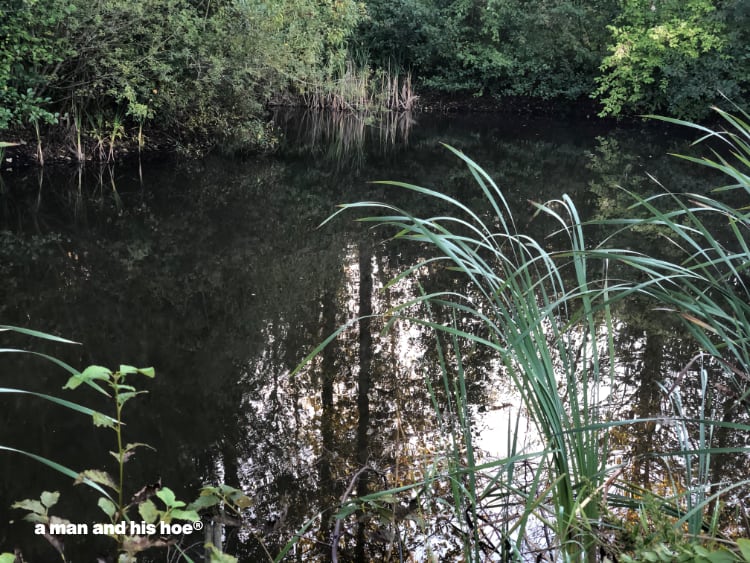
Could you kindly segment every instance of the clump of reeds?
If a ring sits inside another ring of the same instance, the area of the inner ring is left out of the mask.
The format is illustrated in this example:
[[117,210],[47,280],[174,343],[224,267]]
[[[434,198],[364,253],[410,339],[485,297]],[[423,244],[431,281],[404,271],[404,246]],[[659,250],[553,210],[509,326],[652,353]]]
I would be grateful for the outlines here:
[[[346,205],[344,209],[376,209],[384,214],[360,220],[394,226],[397,238],[425,244],[436,250],[436,255],[412,267],[401,276],[439,267],[457,270],[470,284],[466,293],[447,291],[427,292],[387,312],[389,323],[401,318],[426,325],[453,342],[454,356],[459,362],[453,377],[463,378],[460,359],[461,342],[489,347],[504,366],[504,372],[521,394],[525,409],[545,441],[536,456],[540,474],[539,485],[547,491],[538,499],[539,491],[518,492],[547,524],[553,523],[562,549],[570,555],[590,552],[595,548],[596,530],[600,517],[602,486],[606,479],[606,433],[601,411],[597,406],[599,383],[610,376],[599,355],[602,297],[606,292],[601,281],[592,282],[581,223],[571,199],[564,197],[555,205],[539,205],[537,209],[560,223],[560,238],[567,241],[565,251],[551,252],[546,245],[517,231],[509,205],[500,189],[480,167],[461,152],[451,149],[467,166],[488,201],[489,217],[444,194],[415,185],[390,182],[448,206],[448,213],[421,219],[389,204],[361,203]],[[462,479],[465,498],[455,506],[459,512],[469,510],[476,522],[479,499],[499,501],[507,497],[513,485],[498,477],[513,473],[513,461],[502,465],[492,488],[482,491],[477,489],[475,459],[463,459],[469,480]],[[465,384],[450,392],[457,401],[460,427],[457,449],[470,455],[471,418],[466,408]],[[443,323],[409,313],[416,307],[442,311],[450,318],[475,320],[484,328],[480,333],[468,330],[459,323]],[[480,537],[467,543],[467,557],[479,559]],[[613,335],[610,316],[604,314],[605,334]],[[522,534],[531,513],[520,520],[516,533]],[[509,460],[516,460],[522,452],[511,450]],[[465,529],[468,538],[477,532]]]
[[357,63],[350,58],[332,73],[330,77],[313,85],[300,95],[305,106],[312,109],[327,109],[335,111],[409,111],[414,110],[419,96],[415,95],[410,72],[402,75],[397,67],[390,67],[375,70],[366,62]]
[[409,112],[415,109],[419,97],[414,92],[411,73],[407,71],[406,74],[401,74],[398,67],[392,67],[389,65],[386,69],[382,69],[375,75],[380,81],[376,97],[379,101],[379,105],[389,110]]
[[[454,438],[444,479],[451,484],[454,525],[464,539],[466,560],[483,561],[489,548],[508,560],[523,559],[531,548],[526,536],[531,527],[548,529],[546,553],[551,560],[596,561],[615,529],[607,527],[606,513],[615,506],[644,511],[637,484],[624,481],[624,466],[609,464],[608,434],[614,429],[655,420],[609,420],[607,390],[613,379],[616,354],[613,338],[616,329],[612,306],[635,295],[646,298],[659,315],[667,311],[685,324],[700,351],[719,365],[732,380],[738,407],[749,403],[750,358],[750,247],[746,240],[750,222],[748,207],[732,205],[711,195],[660,193],[649,198],[633,194],[632,216],[598,222],[616,232],[595,246],[585,239],[586,226],[569,196],[535,208],[560,226],[550,242],[538,240],[518,230],[503,192],[477,164],[456,149],[450,149],[465,163],[486,200],[486,210],[472,209],[448,195],[412,184],[385,182],[411,191],[446,207],[448,211],[422,218],[388,203],[361,202],[342,206],[344,210],[376,212],[359,221],[392,227],[396,237],[433,249],[433,254],[404,271],[394,281],[443,268],[458,273],[468,284],[463,291],[429,290],[429,278],[421,280],[424,292],[384,313],[388,325],[403,319],[431,328],[436,334],[447,408],[433,393],[437,416]],[[716,447],[712,430],[722,428],[748,433],[750,425],[724,421],[705,399],[692,415],[684,406],[678,389],[664,390],[673,406],[672,414],[661,419],[674,427],[675,450],[648,454],[673,459],[672,469],[686,471],[678,481],[682,489],[659,497],[658,509],[674,517],[675,531],[687,533],[687,541],[700,542],[706,530],[717,532],[718,517],[707,524],[706,515],[728,491],[750,484],[748,480],[721,486],[710,482],[710,459],[713,454],[747,450],[747,446]],[[491,350],[522,399],[523,410],[542,440],[532,452],[519,449],[521,425],[517,424],[508,439],[507,458],[480,465],[473,453],[472,426],[460,350],[481,345]],[[733,183],[718,190],[750,193],[750,119],[744,111],[739,118],[717,109],[730,126],[730,131],[715,132],[698,125],[677,122],[703,131],[705,139],[718,139],[727,150],[715,149],[712,158],[685,158],[728,174]],[[679,256],[668,260],[615,246],[621,231],[644,226],[657,227]],[[499,543],[488,542],[478,522],[491,511],[505,511],[493,529],[502,538]],[[515,477],[521,464],[532,471],[531,486],[520,487]],[[438,479],[434,476],[418,485],[426,490]],[[617,279],[610,279],[607,271],[617,265]],[[702,370],[701,388],[705,394],[708,384]]]

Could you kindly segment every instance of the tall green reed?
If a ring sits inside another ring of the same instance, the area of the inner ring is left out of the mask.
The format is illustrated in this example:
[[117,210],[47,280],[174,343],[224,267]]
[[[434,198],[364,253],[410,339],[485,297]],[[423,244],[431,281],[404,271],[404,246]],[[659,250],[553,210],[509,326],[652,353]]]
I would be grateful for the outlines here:
[[[735,105],[736,115],[714,107],[725,127],[717,130],[689,122],[656,116],[651,117],[699,131],[702,135],[693,145],[710,144],[710,157],[675,155],[690,162],[719,172],[730,182],[707,193],[672,193],[662,186],[660,192],[647,198],[631,192],[632,203],[628,217],[603,222],[617,231],[601,245],[611,259],[624,267],[624,275],[631,279],[646,280],[634,285],[657,306],[680,321],[695,341],[701,363],[697,385],[701,391],[696,413],[687,413],[679,388],[690,366],[685,367],[669,390],[664,389],[674,408],[674,426],[680,449],[672,454],[683,460],[685,492],[675,493],[671,504],[678,518],[677,524],[686,523],[691,536],[716,528],[717,502],[728,492],[748,484],[747,480],[723,485],[711,482],[710,466],[713,456],[748,451],[745,446],[725,447],[715,444],[715,433],[719,428],[747,436],[748,425],[726,420],[727,414],[747,416],[750,412],[746,399],[750,394],[750,253],[747,241],[750,218],[746,199],[750,192],[750,115]],[[640,229],[653,229],[660,234],[673,254],[669,260],[607,248],[621,233]],[[735,400],[728,413],[717,413],[707,401],[719,393]],[[714,363],[729,385],[709,380],[705,366]]]
[[327,75],[307,87],[300,97],[305,106],[312,109],[330,109],[336,111],[376,112],[385,111],[410,111],[416,108],[418,97],[415,93],[410,72],[402,72],[398,66],[389,64],[387,68],[373,68],[364,55],[356,53],[328,71]]
[[[401,274],[392,283],[425,267],[443,267],[456,271],[469,282],[470,292],[439,291],[427,292],[393,308],[386,315],[390,323],[404,319],[424,325],[453,340],[489,347],[503,363],[505,373],[521,396],[525,410],[543,439],[540,463],[544,468],[543,498],[536,499],[536,492],[526,493],[536,515],[555,530],[555,536],[566,558],[579,559],[594,552],[601,518],[599,498],[607,475],[606,432],[599,403],[600,384],[611,377],[611,364],[604,363],[598,348],[603,337],[611,351],[613,324],[602,297],[607,295],[606,284],[591,273],[591,266],[581,222],[573,202],[567,197],[547,205],[537,205],[537,211],[560,223],[559,238],[566,243],[562,251],[548,251],[548,245],[518,231],[505,196],[490,177],[468,157],[449,147],[467,166],[486,199],[490,213],[483,214],[442,193],[410,184],[389,182],[447,206],[451,212],[422,219],[387,203],[366,202],[344,205],[343,210],[376,210],[380,215],[361,218],[362,222],[384,224],[397,230],[395,238],[424,244],[436,250],[436,256],[423,260]],[[452,316],[477,320],[484,329],[478,335],[457,324],[437,322],[411,312],[422,305],[448,312]],[[473,475],[476,465],[465,431],[461,443],[466,452],[466,470]],[[457,379],[462,382],[460,355],[456,355]],[[501,471],[513,473],[506,464]],[[465,394],[458,392],[455,396],[464,400]],[[461,426],[467,427],[471,422],[464,419]],[[472,510],[476,503],[468,494]],[[512,460],[519,452],[509,452]]]
[[[343,205],[341,211],[367,212],[359,221],[395,229],[394,237],[432,249],[435,253],[399,274],[391,284],[424,271],[451,270],[468,282],[466,291],[427,290],[384,313],[387,327],[404,319],[435,331],[444,392],[441,398],[430,388],[438,419],[450,433],[452,444],[444,476],[450,483],[455,521],[464,538],[466,560],[482,560],[486,544],[477,529],[481,510],[507,510],[511,497],[522,500],[523,511],[496,528],[505,540],[495,548],[505,558],[522,558],[530,549],[524,538],[531,528],[542,526],[552,530],[552,557],[567,561],[595,561],[604,538],[616,532],[606,528],[607,510],[616,507],[639,509],[639,484],[623,482],[621,468],[608,464],[610,430],[649,421],[608,420],[607,390],[614,377],[615,355],[613,306],[636,294],[649,300],[657,313],[670,312],[684,323],[699,349],[711,357],[731,380],[738,407],[747,403],[750,362],[750,254],[746,240],[750,217],[746,207],[721,201],[713,195],[660,193],[648,198],[631,192],[633,203],[626,217],[584,224],[569,196],[536,206],[536,211],[559,225],[550,244],[518,231],[503,192],[477,164],[457,150],[448,148],[464,162],[485,198],[488,211],[478,211],[443,193],[411,184],[386,181],[449,208],[444,214],[421,218],[388,203],[362,202]],[[744,447],[718,447],[712,442],[716,428],[748,433],[749,425],[722,420],[704,398],[695,414],[687,412],[678,387],[665,391],[674,408],[672,416],[655,415],[675,429],[676,450],[651,453],[674,461],[674,470],[685,472],[672,495],[660,497],[657,505],[674,517],[676,531],[685,523],[692,542],[707,530],[718,534],[716,511],[706,520],[724,494],[748,484],[747,480],[719,487],[709,481],[712,455],[748,450]],[[473,452],[472,428],[461,349],[466,346],[485,346],[502,362],[505,374],[521,397],[523,409],[542,439],[536,452],[520,448],[520,423],[509,431],[507,457],[490,463],[479,464]],[[718,133],[697,125],[669,120],[701,130],[705,139],[719,139],[729,151],[714,151],[714,158],[684,158],[727,174],[735,182],[717,191],[750,191],[750,120],[744,111],[739,118],[718,110],[731,128]],[[615,246],[624,232],[655,227],[677,252],[667,259]],[[586,239],[587,229],[604,227],[615,232],[593,247]],[[516,478],[521,467],[532,467],[531,483],[520,486]],[[482,327],[479,332],[456,320],[469,318]],[[705,396],[710,382],[702,369],[701,388]],[[426,488],[438,479],[434,476],[414,486]],[[308,356],[308,360],[336,336],[336,332]]]
[[[111,417],[83,405],[54,396],[42,393],[34,392],[18,388],[0,387],[0,393],[5,394],[25,395],[42,399],[88,416],[95,420],[115,422]],[[75,480],[79,477],[79,472],[40,455],[13,447],[0,445],[0,451],[19,454],[33,459]],[[1,354],[29,354],[46,360],[60,367],[72,376],[78,376],[81,372],[55,357],[36,351],[19,348],[10,348],[4,347],[0,349]],[[75,344],[77,343],[44,332],[18,327],[6,325],[0,325],[0,332],[11,332],[43,340],[66,344]],[[109,496],[107,492],[91,479],[85,478],[81,481],[104,495]],[[86,382],[98,391],[102,391],[95,381]]]

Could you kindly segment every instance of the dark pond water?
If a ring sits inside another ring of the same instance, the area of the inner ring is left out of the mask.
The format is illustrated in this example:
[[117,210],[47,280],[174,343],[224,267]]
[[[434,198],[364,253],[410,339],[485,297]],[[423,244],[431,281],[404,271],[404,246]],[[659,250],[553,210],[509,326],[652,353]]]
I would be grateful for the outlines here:
[[[360,467],[369,463],[381,476],[359,484],[356,492],[399,486],[415,478],[442,444],[424,379],[435,376],[432,339],[416,326],[398,326],[386,334],[377,319],[352,326],[300,374],[289,375],[307,353],[337,327],[361,315],[383,312],[417,290],[406,283],[384,292],[385,282],[423,256],[420,248],[387,244],[387,232],[365,229],[346,214],[318,229],[339,203],[361,200],[387,200],[416,211],[428,211],[416,195],[368,182],[390,178],[433,187],[479,205],[480,195],[466,169],[440,143],[458,147],[487,169],[509,197],[520,225],[540,237],[550,226],[531,218],[529,203],[570,194],[587,218],[617,213],[626,202],[616,184],[647,192],[654,189],[646,171],[674,190],[706,190],[706,179],[666,153],[685,150],[687,142],[678,132],[655,126],[604,127],[596,121],[557,121],[487,116],[405,116],[382,123],[310,115],[278,118],[282,141],[278,153],[262,158],[209,157],[200,161],[156,160],[130,165],[3,172],[0,187],[0,322],[47,331],[80,342],[80,346],[55,345],[3,333],[3,345],[25,347],[54,355],[81,369],[89,364],[155,366],[157,378],[135,382],[148,392],[125,407],[126,442],[149,442],[127,465],[126,476],[130,493],[159,478],[183,499],[192,500],[202,484],[224,482],[240,487],[254,500],[241,527],[227,529],[227,549],[245,561],[260,561],[277,552],[306,521],[322,513],[290,557],[315,561],[329,558],[333,511]],[[33,397],[0,396],[0,444],[30,450],[78,469],[111,467],[112,434],[77,415]],[[53,560],[54,552],[9,505],[23,498],[37,498],[43,490],[61,490],[61,502],[52,512],[76,522],[101,522],[93,492],[18,454],[0,456],[0,551],[20,547],[31,561]],[[624,413],[638,415],[660,408],[655,384],[682,368],[694,352],[669,323],[662,324],[636,305],[623,313],[618,342]],[[89,390],[61,391],[67,375],[41,358],[4,354],[0,359],[2,385],[61,395],[105,410],[108,406]],[[491,424],[487,413],[503,411],[502,382],[492,377],[491,359],[478,351],[467,371],[481,442],[490,451],[505,438],[482,429]],[[399,560],[392,539],[353,523],[343,530],[339,554],[345,560]],[[86,561],[110,544],[95,537],[67,537],[68,549]],[[460,541],[451,546],[449,524],[444,523],[442,556],[460,555]],[[198,535],[184,539],[183,547],[202,542]],[[416,544],[410,554],[418,560],[425,550]]]

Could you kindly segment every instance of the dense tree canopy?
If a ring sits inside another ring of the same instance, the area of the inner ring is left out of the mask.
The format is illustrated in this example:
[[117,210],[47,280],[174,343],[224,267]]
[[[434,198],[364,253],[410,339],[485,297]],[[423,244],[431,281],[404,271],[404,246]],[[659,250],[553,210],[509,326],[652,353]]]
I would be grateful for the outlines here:
[[251,139],[263,137],[259,117],[269,101],[288,103],[311,99],[304,94],[343,83],[342,74],[384,72],[407,69],[413,73],[418,88],[444,93],[572,100],[593,99],[599,102],[602,116],[657,112],[698,119],[723,95],[743,104],[750,87],[750,3],[744,0],[450,0],[278,0],[98,0],[3,0],[0,6],[0,129],[49,123],[79,130],[88,122],[115,131],[118,123],[151,124],[179,136],[210,138],[237,134]]
[[210,135],[227,128],[244,126],[274,94],[302,89],[306,84],[322,80],[330,66],[346,56],[346,39],[362,14],[363,7],[352,0],[276,0],[270,3],[257,0],[107,0],[92,2],[79,0],[5,0],[0,16],[0,128],[40,120],[54,123],[58,118],[119,113],[138,121],[154,120],[163,127]]
[[747,48],[750,4],[742,0],[372,0],[367,3],[369,17],[360,24],[356,40],[381,64],[389,60],[414,69],[423,85],[445,92],[484,93],[499,97],[511,95],[548,99],[555,98],[575,99],[593,97],[601,102],[603,115],[631,114],[646,111],[663,111],[682,117],[702,117],[721,92],[739,102],[746,96],[750,79],[750,55]]

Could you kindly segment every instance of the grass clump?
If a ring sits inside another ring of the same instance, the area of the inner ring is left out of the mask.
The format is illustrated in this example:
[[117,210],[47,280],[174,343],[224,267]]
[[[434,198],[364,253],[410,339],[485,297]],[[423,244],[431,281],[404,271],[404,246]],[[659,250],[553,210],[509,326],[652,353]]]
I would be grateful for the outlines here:
[[[423,218],[389,203],[361,202],[341,206],[364,216],[358,220],[394,230],[394,238],[418,244],[433,252],[392,280],[393,285],[408,277],[417,278],[422,293],[385,312],[386,326],[405,320],[434,330],[443,389],[430,388],[438,418],[451,444],[438,471],[416,485],[423,501],[448,484],[441,503],[453,511],[452,526],[463,543],[463,558],[476,562],[499,556],[506,561],[540,557],[544,560],[597,561],[630,552],[631,560],[664,560],[672,546],[628,544],[622,520],[632,513],[648,530],[651,513],[659,513],[661,525],[670,527],[682,543],[675,556],[739,561],[741,547],[721,534],[721,500],[749,482],[719,483],[711,463],[719,455],[748,451],[744,439],[727,446],[717,435],[748,432],[750,425],[730,421],[711,398],[716,387],[708,374],[719,372],[733,395],[735,414],[747,414],[750,355],[750,252],[746,240],[750,217],[746,207],[719,199],[724,193],[675,195],[666,190],[651,197],[629,194],[633,202],[626,217],[584,223],[569,196],[535,206],[536,213],[557,226],[544,241],[520,231],[502,191],[480,166],[455,148],[447,147],[465,164],[486,201],[485,210],[471,208],[443,193],[413,184],[385,182],[431,200],[446,210]],[[670,314],[683,323],[694,342],[697,358],[660,391],[672,412],[653,414],[653,418],[619,419],[610,404],[617,359],[614,337],[618,330],[617,308],[635,296],[659,315]],[[487,461],[477,455],[463,356],[476,347],[488,348],[522,402],[509,427],[504,458]],[[717,110],[730,127],[721,133],[687,123],[705,133],[701,141],[717,139],[723,143],[710,158],[684,157],[727,174],[733,182],[717,191],[739,193],[745,203],[750,192],[750,119]],[[661,459],[660,487],[645,488],[628,479],[630,459],[611,456],[610,436],[643,425],[665,425],[673,445],[669,450],[639,453]],[[673,247],[668,259],[617,246],[621,234],[652,228]],[[432,289],[431,276],[446,270],[466,281],[461,290]],[[372,503],[404,490],[391,489],[360,500]],[[538,439],[525,446],[525,418]],[[602,242],[591,243],[588,233],[606,229]],[[707,549],[706,538],[722,540],[724,547]],[[691,385],[698,389],[699,401],[689,398]]]

